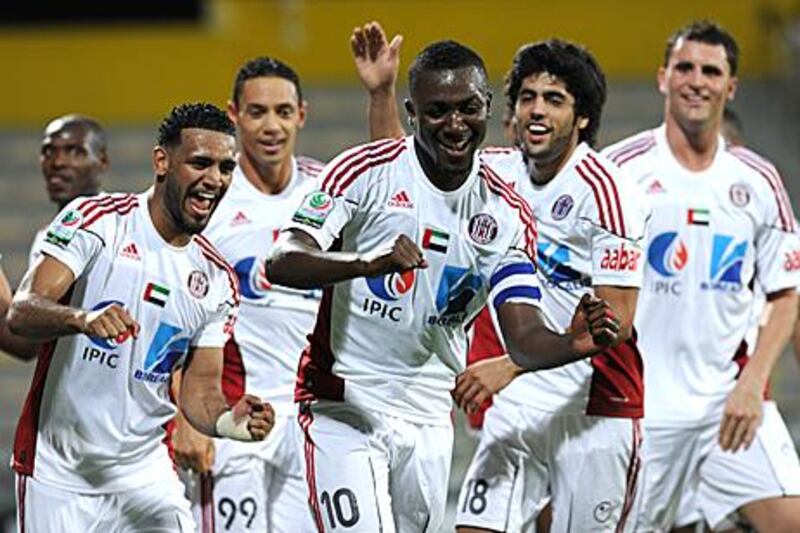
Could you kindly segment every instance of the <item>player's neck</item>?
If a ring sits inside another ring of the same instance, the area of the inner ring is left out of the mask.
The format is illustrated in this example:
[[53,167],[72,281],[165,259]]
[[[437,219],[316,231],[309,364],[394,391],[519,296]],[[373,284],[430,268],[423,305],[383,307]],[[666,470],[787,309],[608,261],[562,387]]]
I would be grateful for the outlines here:
[[719,136],[719,122],[700,128],[691,128],[682,126],[676,119],[667,114],[666,123],[666,136],[669,147],[676,160],[686,169],[696,172],[703,171],[712,165],[718,148]]
[[239,155],[239,164],[243,173],[250,183],[262,193],[270,195],[278,194],[283,191],[290,181],[293,166],[291,157],[287,157],[278,164],[264,165],[259,165],[243,152]]
[[415,141],[414,145],[417,158],[425,174],[430,182],[437,188],[443,191],[453,191],[459,188],[467,179],[472,169],[472,164],[466,170],[451,171],[449,172],[437,167],[435,163]]
[[577,143],[571,143],[568,147],[555,157],[545,161],[526,156],[527,167],[530,179],[535,184],[541,186],[545,185],[554,179],[574,153]]
[[191,236],[180,229],[167,209],[164,203],[163,199],[159,198],[152,190],[147,199],[148,210],[151,221],[157,232],[164,241],[171,246],[180,247],[186,246],[191,241]]

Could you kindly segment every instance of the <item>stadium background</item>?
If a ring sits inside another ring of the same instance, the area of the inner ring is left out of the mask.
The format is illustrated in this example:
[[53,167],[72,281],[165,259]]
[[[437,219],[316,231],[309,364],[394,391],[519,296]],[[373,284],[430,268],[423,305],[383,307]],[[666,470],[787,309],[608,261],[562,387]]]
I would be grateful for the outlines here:
[[[151,181],[150,156],[156,124],[173,104],[204,99],[224,106],[238,66],[255,55],[274,55],[298,69],[310,107],[309,120],[299,142],[300,152],[323,159],[366,139],[366,99],[355,78],[348,42],[351,28],[372,19],[381,21],[389,34],[403,33],[403,73],[416,52],[433,39],[454,38],[472,46],[485,58],[496,92],[489,142],[501,144],[500,119],[503,102],[501,82],[513,52],[523,42],[557,36],[588,45],[603,66],[611,84],[599,143],[603,145],[660,122],[663,104],[653,82],[668,34],[691,19],[712,17],[734,33],[742,49],[739,95],[734,107],[743,118],[747,144],[776,162],[794,199],[800,198],[800,126],[800,91],[800,2],[789,0],[740,0],[736,1],[674,0],[668,3],[621,0],[571,0],[566,2],[417,0],[374,2],[347,0],[185,0],[94,3],[30,0],[0,14],[0,64],[3,68],[0,96],[0,241],[4,269],[14,285],[24,272],[28,247],[35,231],[53,215],[53,207],[47,202],[38,165],[39,136],[46,121],[65,112],[82,112],[96,117],[109,128],[112,171],[105,181],[105,190],[142,190]],[[0,522],[0,530],[10,526],[13,509],[13,479],[8,464],[14,427],[34,366],[0,357]],[[800,442],[800,368],[787,352],[775,372],[774,391],[796,441]],[[459,419],[452,490],[457,492],[462,471],[474,445]]]

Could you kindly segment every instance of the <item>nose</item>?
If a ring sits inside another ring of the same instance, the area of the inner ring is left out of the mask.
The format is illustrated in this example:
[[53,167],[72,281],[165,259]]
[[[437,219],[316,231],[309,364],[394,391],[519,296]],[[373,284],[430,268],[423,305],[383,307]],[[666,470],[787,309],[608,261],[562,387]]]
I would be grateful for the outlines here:
[[445,125],[445,132],[452,134],[460,134],[469,129],[465,121],[463,115],[458,111],[456,110],[448,114],[447,119]]
[[535,119],[541,118],[545,116],[545,112],[546,108],[544,100],[541,96],[536,96],[533,100],[530,106],[530,116]]
[[263,128],[266,131],[274,131],[279,129],[279,124],[276,113],[272,111],[269,111],[264,115]]
[[60,168],[68,165],[69,159],[66,150],[55,148],[49,158],[52,165],[57,168]]

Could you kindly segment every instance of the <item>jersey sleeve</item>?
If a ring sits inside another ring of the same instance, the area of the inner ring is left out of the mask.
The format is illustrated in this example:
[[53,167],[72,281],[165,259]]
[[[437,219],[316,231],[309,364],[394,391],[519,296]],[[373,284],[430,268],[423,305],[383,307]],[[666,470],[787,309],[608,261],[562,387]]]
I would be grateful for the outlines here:
[[[310,235],[323,250],[327,250],[340,235],[342,230],[352,218],[360,203],[361,187],[361,179],[351,184],[346,188],[342,189],[336,181],[337,174],[341,169],[342,163],[349,155],[352,150],[342,154],[325,166],[317,179],[316,187],[305,196],[288,223],[283,226],[282,230],[296,229],[301,230]],[[365,176],[365,180],[369,181],[369,177]]]
[[601,208],[595,203],[591,203],[591,213],[586,217],[589,221],[589,238],[591,250],[592,272],[592,284],[597,287],[602,285],[628,287],[642,287],[646,257],[646,232],[650,211],[647,200],[632,183],[617,179],[615,184],[619,192],[612,205],[605,204],[605,209]]
[[535,259],[528,251],[530,247],[526,241],[525,233],[521,231],[516,241],[507,251],[490,277],[489,288],[489,303],[496,313],[503,303],[520,303],[533,305],[538,307],[541,299],[541,290],[536,272]]
[[[102,231],[102,224],[108,222],[104,220],[100,221],[92,226],[92,231],[88,231],[82,228],[84,217],[77,205],[86,199],[76,199],[69,203],[55,218],[46,229],[44,237],[39,244],[34,253],[39,252],[54,258],[68,267],[76,278],[80,276],[101,250],[103,246],[103,242],[98,231]],[[109,216],[107,220],[115,219]]]
[[191,342],[192,347],[224,347],[230,338],[238,315],[239,303],[239,297],[238,286],[232,282],[227,285],[222,297],[221,302],[203,325],[195,335]]
[[800,286],[800,236],[796,231],[788,231],[787,225],[781,222],[777,204],[769,201],[765,206],[765,221],[757,231],[755,241],[756,277],[765,294],[769,294],[783,289]]

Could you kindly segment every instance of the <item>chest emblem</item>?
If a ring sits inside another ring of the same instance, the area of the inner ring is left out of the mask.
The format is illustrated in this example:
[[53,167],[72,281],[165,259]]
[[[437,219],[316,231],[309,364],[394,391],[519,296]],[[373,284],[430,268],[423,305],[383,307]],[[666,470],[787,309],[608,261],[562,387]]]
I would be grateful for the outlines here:
[[574,205],[574,200],[569,194],[563,194],[554,203],[551,210],[552,218],[557,221],[562,220],[570,213]]
[[498,231],[498,224],[494,217],[485,213],[474,215],[469,221],[468,230],[470,238],[478,244],[483,245],[489,244],[496,238]]
[[394,194],[387,203],[388,207],[393,207],[406,209],[410,209],[414,206],[413,202],[406,191],[403,188]]
[[750,194],[748,189],[745,185],[738,183],[731,185],[729,192],[729,196],[731,201],[735,206],[740,207],[744,207],[749,204],[750,200]]
[[134,242],[130,242],[119,251],[119,256],[122,257],[138,261],[142,260],[137,247]]
[[188,276],[187,287],[189,291],[195,298],[200,299],[204,298],[207,294],[209,289],[209,281],[207,275],[201,271],[195,270]]

